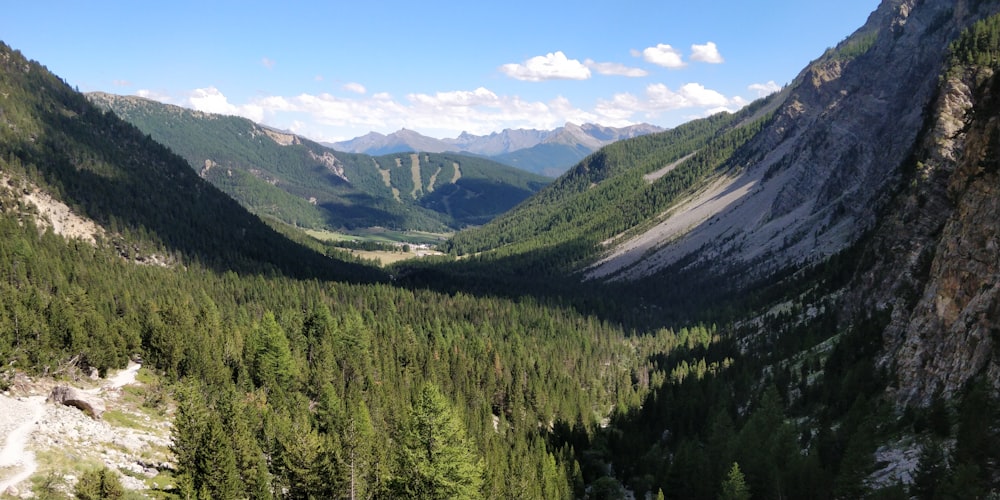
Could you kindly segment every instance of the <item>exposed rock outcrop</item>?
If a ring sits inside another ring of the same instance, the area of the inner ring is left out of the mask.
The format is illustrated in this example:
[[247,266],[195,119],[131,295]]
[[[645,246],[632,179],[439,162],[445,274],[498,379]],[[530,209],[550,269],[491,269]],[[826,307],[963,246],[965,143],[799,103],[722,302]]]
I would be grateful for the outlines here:
[[106,408],[103,400],[98,396],[67,386],[55,386],[47,399],[47,402],[71,406],[78,408],[96,420],[100,419]]
[[935,396],[952,397],[971,378],[985,373],[995,388],[1000,389],[1000,357],[996,356],[1000,338],[1000,195],[997,159],[1000,155],[1000,79],[988,69],[968,68],[945,78],[933,107],[931,125],[912,160],[911,182],[896,199],[874,236],[867,255],[873,264],[861,275],[847,303],[850,317],[858,317],[866,307],[892,311],[891,321],[883,335],[884,351],[879,363],[896,375],[890,391],[899,404],[927,405]]
[[350,182],[345,173],[343,164],[329,151],[324,151],[321,156],[309,149],[309,156],[315,161],[319,162],[329,171],[346,182]]

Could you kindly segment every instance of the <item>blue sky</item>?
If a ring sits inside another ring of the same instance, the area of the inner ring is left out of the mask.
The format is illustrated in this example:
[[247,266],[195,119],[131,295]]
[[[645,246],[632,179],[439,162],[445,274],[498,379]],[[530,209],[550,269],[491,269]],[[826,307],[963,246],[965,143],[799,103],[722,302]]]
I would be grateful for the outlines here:
[[0,22],[1,40],[47,67],[80,90],[144,96],[205,111],[240,115],[321,141],[345,140],[374,130],[386,134],[405,127],[433,137],[453,137],[464,131],[480,135],[508,128],[552,129],[568,122],[618,126],[643,122],[669,127],[724,109],[733,110],[791,81],[807,63],[860,27],[878,4],[878,0],[842,0],[834,2],[779,0],[746,0],[574,2],[536,0],[495,2],[306,1],[270,2],[187,0],[155,2],[30,0],[5,3]]

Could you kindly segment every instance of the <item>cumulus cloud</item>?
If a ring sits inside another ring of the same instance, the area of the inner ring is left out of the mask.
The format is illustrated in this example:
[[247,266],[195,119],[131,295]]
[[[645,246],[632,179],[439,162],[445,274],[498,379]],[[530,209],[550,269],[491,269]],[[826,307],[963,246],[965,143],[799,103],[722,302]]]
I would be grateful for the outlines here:
[[723,58],[718,50],[717,45],[713,42],[710,41],[703,45],[699,45],[695,44],[691,46],[692,51],[691,60],[696,61],[714,64],[724,63]]
[[368,92],[365,86],[359,83],[355,82],[350,82],[343,85],[342,88],[347,91],[359,94],[364,94]]
[[645,69],[630,67],[620,63],[608,62],[596,62],[588,58],[584,63],[587,67],[592,69],[602,75],[634,77],[644,77],[649,74]]
[[261,60],[261,64],[266,68],[270,70],[271,69],[273,69],[275,65],[275,61],[267,57],[263,57]]
[[252,103],[240,106],[229,103],[228,98],[214,86],[196,89],[191,92],[187,99],[187,104],[193,109],[209,113],[241,116],[257,122],[263,121],[264,108],[258,104]]
[[683,61],[681,52],[670,45],[666,44],[659,44],[654,47],[648,47],[642,51],[643,58],[648,62],[667,68],[674,69],[683,67],[687,64]]
[[689,83],[682,86],[679,90],[679,94],[683,96],[688,104],[693,107],[719,107],[729,105],[729,100],[722,94],[714,90],[708,89],[702,85],[697,83]]
[[756,93],[758,97],[763,97],[779,91],[781,90],[781,86],[776,83],[776,82],[772,80],[765,83],[755,83],[748,86],[748,90],[752,91]]
[[412,102],[424,105],[448,107],[491,106],[496,106],[499,100],[498,96],[491,91],[483,87],[480,87],[473,91],[461,91],[439,92],[432,96],[427,94],[410,94],[406,97]]
[[500,71],[508,76],[519,80],[536,82],[540,81],[557,79],[584,80],[591,78],[591,72],[589,68],[578,60],[570,59],[561,51],[531,58],[521,64],[513,63],[501,65]]
[[615,95],[609,100],[600,99],[595,107],[595,112],[606,120],[626,122],[636,113],[640,111],[644,108],[644,103],[637,97],[629,93],[621,93]]
[[167,94],[147,89],[140,89],[135,92],[136,96],[165,103],[171,102],[172,98]]
[[630,93],[615,94],[611,99],[599,100],[595,112],[606,119],[621,122],[631,122],[634,115],[641,114],[647,119],[654,119],[662,113],[686,109],[702,109],[703,117],[721,111],[735,111],[746,104],[745,100],[739,97],[728,98],[719,92],[709,89],[698,83],[688,83],[675,90],[661,83],[647,85],[643,96],[637,96]]

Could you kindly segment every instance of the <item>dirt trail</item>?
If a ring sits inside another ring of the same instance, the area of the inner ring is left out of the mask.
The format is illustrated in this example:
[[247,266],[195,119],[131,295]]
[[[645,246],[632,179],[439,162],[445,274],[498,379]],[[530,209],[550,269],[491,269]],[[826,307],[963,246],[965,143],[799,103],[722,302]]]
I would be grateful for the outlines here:
[[[0,411],[4,416],[3,431],[7,432],[3,448],[0,453],[0,494],[4,494],[32,475],[38,469],[34,453],[25,449],[29,438],[39,420],[45,412],[45,396],[34,396],[16,399],[3,396],[0,399]],[[13,470],[13,474],[7,476]]]
[[[27,444],[39,421],[46,413],[46,396],[34,396],[19,398],[0,396],[0,436],[4,436],[4,445],[0,453],[0,495],[7,493],[34,474],[38,467],[34,452],[27,449]],[[102,386],[83,391],[94,395],[108,389],[116,389],[135,382],[137,372],[141,365],[130,361],[127,367],[106,380]]]

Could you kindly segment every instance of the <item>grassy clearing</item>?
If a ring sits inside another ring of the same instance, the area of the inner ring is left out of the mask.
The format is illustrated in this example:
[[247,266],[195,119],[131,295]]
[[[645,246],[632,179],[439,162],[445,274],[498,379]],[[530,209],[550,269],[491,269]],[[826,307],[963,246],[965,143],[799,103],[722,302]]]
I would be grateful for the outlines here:
[[83,456],[82,454],[75,452],[70,448],[58,449],[53,448],[48,450],[36,450],[35,454],[39,467],[33,477],[34,478],[44,477],[49,474],[72,475],[78,477],[89,470],[103,466],[103,462],[93,457]]
[[415,252],[397,252],[375,251],[351,250],[352,254],[365,259],[378,261],[383,266],[410,259],[418,258],[428,253],[426,252],[417,253]]
[[434,233],[418,231],[397,231],[381,228],[369,228],[350,233],[345,233],[321,230],[306,230],[307,234],[321,241],[330,241],[334,242],[343,241],[371,241],[385,243],[418,244],[434,245],[444,241],[454,233]]
[[333,242],[348,241],[360,241],[359,237],[342,233],[322,230],[306,229],[305,233],[314,238],[321,241],[329,241]]
[[135,414],[116,410],[108,410],[102,415],[102,419],[114,427],[119,427],[128,428],[150,432],[157,432],[157,430],[141,417]]

